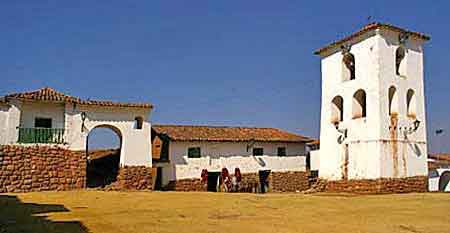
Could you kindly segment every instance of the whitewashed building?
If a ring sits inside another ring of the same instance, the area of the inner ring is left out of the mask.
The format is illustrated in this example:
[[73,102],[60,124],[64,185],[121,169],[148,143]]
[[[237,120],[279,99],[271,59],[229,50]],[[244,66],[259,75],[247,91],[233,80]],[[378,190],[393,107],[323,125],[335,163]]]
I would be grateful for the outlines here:
[[120,138],[121,155],[120,162],[122,166],[128,165],[133,166],[146,166],[151,167],[151,145],[147,142],[150,141],[151,126],[148,120],[152,108],[151,104],[118,103],[106,101],[83,100],[77,97],[66,95],[50,88],[44,88],[29,92],[9,94],[0,99],[0,145],[19,145],[23,146],[32,145],[51,145],[74,151],[83,151],[87,149],[87,139],[89,132],[96,128],[102,127],[112,129]]
[[431,38],[421,33],[414,32],[390,25],[378,23],[371,23],[355,33],[315,51],[321,58],[322,82],[320,150],[312,152],[312,156],[320,156],[319,169],[319,177],[329,180],[365,179],[392,178],[425,177],[427,173],[427,149],[425,100],[424,95],[424,74],[423,67],[424,51],[423,44]]
[[306,155],[307,151],[306,144],[312,139],[277,129],[268,128],[229,127],[207,126],[160,125],[154,125],[152,136],[154,166],[158,168],[158,173],[160,185],[164,186],[173,181],[185,179],[200,179],[203,168],[212,173],[219,173],[224,167],[232,173],[238,167],[243,174],[252,173],[258,173],[258,171],[284,172],[295,171],[306,172]]

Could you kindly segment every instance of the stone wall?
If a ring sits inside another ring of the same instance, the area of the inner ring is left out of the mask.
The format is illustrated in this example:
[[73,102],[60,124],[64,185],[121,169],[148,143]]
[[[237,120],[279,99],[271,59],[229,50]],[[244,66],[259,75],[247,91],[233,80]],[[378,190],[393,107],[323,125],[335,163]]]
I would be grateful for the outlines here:
[[108,189],[121,190],[152,190],[153,181],[152,180],[152,167],[140,166],[124,166],[119,169],[119,173],[117,177],[117,181],[112,184]]
[[[306,172],[272,172],[269,176],[269,192],[293,192],[306,190],[309,188],[308,173]],[[206,183],[202,183],[200,179],[180,179],[182,180],[172,181],[165,188],[165,190],[182,191],[206,191],[207,187]],[[240,188],[239,192],[255,192],[260,188],[259,173],[246,173],[241,175],[242,179],[240,184]]]
[[421,192],[427,192],[427,184],[428,178],[425,176],[414,176],[416,177],[398,178],[384,178],[368,180],[350,180],[328,181],[327,182],[325,190],[327,192],[344,192],[364,194],[377,194],[398,193]]
[[166,190],[179,191],[206,191],[207,185],[206,187],[206,183],[204,183],[200,180],[202,179],[180,179],[182,180],[172,181],[165,187]]
[[40,146],[13,146],[0,146],[0,192],[27,192],[36,191],[63,190],[80,189],[85,187],[86,179],[86,156],[84,152],[71,151],[60,147]]
[[244,192],[251,193],[256,192],[260,185],[259,177],[258,173],[244,173],[242,174],[241,175],[241,181],[239,185],[239,192]]
[[273,192],[294,192],[307,190],[310,186],[309,181],[309,177],[308,172],[293,171],[291,172],[272,172],[270,176],[269,186]]
[[[288,172],[271,172],[268,178],[269,180],[269,192],[294,192],[306,190],[310,187],[309,181],[308,172],[294,171],[290,171]],[[258,173],[247,173],[242,175],[241,189],[246,192],[254,192],[254,190],[259,188],[260,184],[259,175]]]

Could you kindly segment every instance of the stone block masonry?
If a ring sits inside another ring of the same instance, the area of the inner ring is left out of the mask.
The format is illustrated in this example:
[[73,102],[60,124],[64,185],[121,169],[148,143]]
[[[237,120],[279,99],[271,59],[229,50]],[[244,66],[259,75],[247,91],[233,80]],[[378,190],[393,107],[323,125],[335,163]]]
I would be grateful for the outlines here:
[[[308,172],[296,171],[289,171],[285,172],[271,172],[268,178],[269,186],[269,192],[294,192],[307,190],[310,186]],[[259,173],[247,173],[242,175],[241,189],[242,188],[249,191],[256,188],[260,186]]]
[[26,146],[6,145],[0,147],[0,193],[5,192],[30,192],[35,191],[64,190],[80,189],[85,187],[86,181],[86,156],[85,152],[71,151],[60,147],[40,146]]
[[178,191],[207,191],[207,187],[205,183],[203,183],[201,179],[197,179],[193,178],[195,179],[183,179],[175,181],[171,181],[167,186],[165,189],[169,190]]
[[306,190],[310,188],[309,177],[308,172],[294,171],[290,172],[272,172],[270,176],[269,187],[270,185],[273,192],[293,192],[302,191]]
[[140,166],[124,166],[119,169],[119,173],[116,181],[113,185],[115,190],[152,190],[152,184],[153,186],[152,177],[152,167]]
[[[269,192],[293,192],[306,190],[310,188],[307,172],[291,171],[293,172],[272,172],[269,176]],[[194,179],[183,179],[175,181],[171,181],[168,186],[167,184],[166,190],[183,191],[206,191],[207,187],[205,183],[202,182],[200,178]],[[240,192],[254,192],[260,186],[260,182],[258,173],[243,173],[242,176],[242,180],[240,184]]]
[[326,188],[322,191],[331,192],[344,192],[362,194],[380,194],[399,193],[422,192],[427,192],[427,184],[428,178],[425,176],[414,176],[416,177],[396,178],[384,178],[374,179],[352,180],[326,181]]

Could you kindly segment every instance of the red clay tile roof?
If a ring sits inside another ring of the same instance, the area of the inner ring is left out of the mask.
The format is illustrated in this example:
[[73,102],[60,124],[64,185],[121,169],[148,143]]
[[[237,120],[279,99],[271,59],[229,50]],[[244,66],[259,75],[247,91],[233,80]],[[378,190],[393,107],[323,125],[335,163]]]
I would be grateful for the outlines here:
[[388,24],[387,24],[375,22],[373,23],[368,24],[358,31],[344,38],[334,42],[326,46],[316,50],[314,54],[318,55],[330,49],[334,48],[343,44],[367,32],[378,29],[385,29],[398,32],[403,32],[407,33],[412,36],[423,40],[430,40],[430,37],[427,35],[422,33],[411,31],[395,26]]
[[29,92],[17,93],[7,95],[3,97],[5,100],[10,99],[35,100],[38,101],[63,102],[66,103],[73,103],[83,105],[108,106],[117,107],[125,107],[148,108],[152,108],[153,106],[147,103],[123,103],[107,101],[87,100],[83,100],[77,97],[66,95],[55,90],[51,88],[46,87],[41,89]]
[[314,140],[309,143],[311,145],[320,145],[320,140],[316,139],[312,139]]
[[227,142],[235,142],[250,141],[252,140],[262,142],[304,142],[306,143],[312,141],[310,138],[273,128],[262,128],[240,127],[214,126],[197,126],[175,125],[153,125],[153,130],[160,134],[166,134],[172,141],[204,141]]
[[450,162],[450,154],[431,154],[427,157],[429,158],[441,161],[445,161]]
[[449,167],[450,165],[450,154],[431,154],[427,157],[430,159],[432,159],[432,161],[428,161],[428,168],[431,169],[435,169],[441,167]]
[[91,150],[88,152],[89,160],[93,160],[100,159],[105,157],[114,156],[120,156],[120,149],[99,149],[95,150]]

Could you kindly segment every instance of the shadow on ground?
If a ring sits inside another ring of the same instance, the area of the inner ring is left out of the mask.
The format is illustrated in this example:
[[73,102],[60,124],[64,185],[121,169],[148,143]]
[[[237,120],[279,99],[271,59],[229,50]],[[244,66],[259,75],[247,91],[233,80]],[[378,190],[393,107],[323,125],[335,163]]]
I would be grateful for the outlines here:
[[61,222],[48,220],[45,216],[38,216],[39,214],[43,214],[55,212],[69,212],[69,210],[62,205],[39,204],[27,203],[22,203],[16,196],[6,195],[0,195],[0,233],[85,233],[89,232],[85,226],[81,222],[73,221]]

